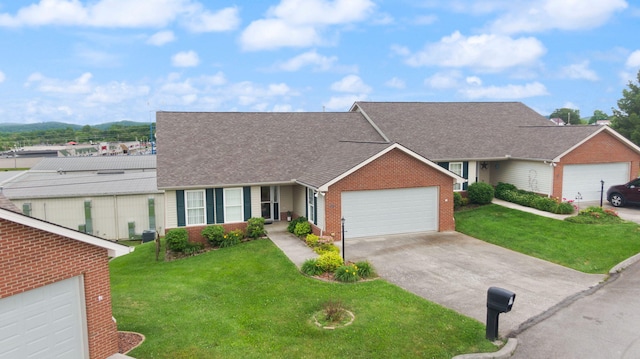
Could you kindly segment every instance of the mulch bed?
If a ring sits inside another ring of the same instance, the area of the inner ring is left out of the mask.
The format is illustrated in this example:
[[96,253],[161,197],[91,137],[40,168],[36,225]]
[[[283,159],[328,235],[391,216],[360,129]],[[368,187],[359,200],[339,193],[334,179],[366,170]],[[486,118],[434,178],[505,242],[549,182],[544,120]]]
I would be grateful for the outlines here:
[[141,334],[133,332],[119,331],[118,334],[118,349],[119,347],[118,353],[125,354],[135,348],[142,343],[146,338]]

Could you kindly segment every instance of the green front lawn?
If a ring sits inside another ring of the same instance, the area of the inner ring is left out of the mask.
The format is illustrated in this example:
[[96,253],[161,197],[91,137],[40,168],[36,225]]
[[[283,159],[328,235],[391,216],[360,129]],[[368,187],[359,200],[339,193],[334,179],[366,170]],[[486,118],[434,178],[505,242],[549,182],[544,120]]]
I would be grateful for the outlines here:
[[[420,298],[380,279],[352,284],[329,283],[306,277],[268,240],[259,240],[172,262],[156,261],[153,242],[139,245],[133,253],[115,259],[110,263],[113,313],[118,322],[118,329],[143,333],[147,339],[142,345],[129,354],[137,358],[433,358],[450,358],[456,354],[498,350],[495,346],[485,339],[485,329],[483,324]],[[311,322],[311,317],[328,299],[339,300],[356,315],[352,325],[334,330],[320,329]]]
[[608,224],[580,224],[552,219],[492,204],[472,209],[455,212],[456,230],[467,235],[510,249],[587,273],[606,273],[615,265],[640,251],[640,226],[634,223]]

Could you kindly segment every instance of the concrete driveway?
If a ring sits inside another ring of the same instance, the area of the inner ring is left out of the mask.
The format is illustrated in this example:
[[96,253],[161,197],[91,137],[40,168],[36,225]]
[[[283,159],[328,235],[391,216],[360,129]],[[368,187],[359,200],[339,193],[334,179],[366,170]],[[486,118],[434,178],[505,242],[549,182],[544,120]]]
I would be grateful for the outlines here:
[[412,234],[349,239],[347,233],[345,255],[347,261],[369,260],[382,278],[420,296],[482,322],[486,323],[486,294],[489,287],[494,286],[501,287],[517,294],[512,312],[500,315],[499,332],[501,336],[506,336],[528,320],[541,314],[564,300],[597,284],[605,279],[604,275],[586,274],[493,245],[456,232],[432,232]]

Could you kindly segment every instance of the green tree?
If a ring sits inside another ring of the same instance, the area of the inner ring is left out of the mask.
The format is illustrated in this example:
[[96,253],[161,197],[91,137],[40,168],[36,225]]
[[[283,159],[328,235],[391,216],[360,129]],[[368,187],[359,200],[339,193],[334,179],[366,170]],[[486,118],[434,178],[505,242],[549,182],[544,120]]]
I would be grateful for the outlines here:
[[629,81],[628,85],[628,89],[624,89],[622,93],[623,97],[617,101],[618,108],[613,110],[612,128],[619,132],[622,135],[636,144],[640,146],[640,70],[637,75],[637,82]]
[[594,124],[598,122],[596,121],[607,120],[609,119],[609,116],[604,112],[600,110],[595,110],[592,117],[590,118],[589,123],[590,124]]
[[550,118],[561,118],[565,124],[578,125],[582,123],[580,118],[580,114],[579,110],[572,109],[566,108],[561,108],[555,110],[550,116]]

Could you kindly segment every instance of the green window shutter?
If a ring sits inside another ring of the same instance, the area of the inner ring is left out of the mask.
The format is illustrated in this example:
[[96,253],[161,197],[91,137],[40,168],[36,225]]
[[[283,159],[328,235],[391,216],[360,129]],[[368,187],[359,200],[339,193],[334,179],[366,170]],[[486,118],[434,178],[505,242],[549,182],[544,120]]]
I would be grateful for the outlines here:
[[[463,164],[462,177],[466,179],[468,179],[469,166],[469,162],[465,161]],[[468,188],[468,182],[464,182],[466,183],[463,183],[462,188],[463,190],[467,190]]]
[[214,224],[215,222],[214,211],[215,206],[214,199],[214,190],[210,188],[206,190],[206,223],[209,224]]
[[186,226],[185,200],[184,191],[185,190],[176,190],[176,194],[177,214],[177,221],[178,227],[182,227]]
[[85,200],[84,203],[85,223],[85,229],[86,233],[92,234],[93,230],[92,223],[92,221],[91,200]]
[[447,170],[449,170],[449,162],[438,162],[437,164],[441,167]]
[[317,215],[317,197],[314,196],[314,224],[316,225],[318,224]]
[[251,219],[251,188],[247,186],[243,187],[243,198],[244,216],[244,220],[247,221],[250,217]]
[[156,226],[155,207],[155,199],[153,198],[148,198],[148,205],[149,225],[149,229],[154,230]]
[[216,223],[220,223],[220,224],[224,223],[224,212],[223,193],[223,189],[221,188],[217,188],[213,191],[215,191],[215,200],[216,206],[215,204],[216,218]]

